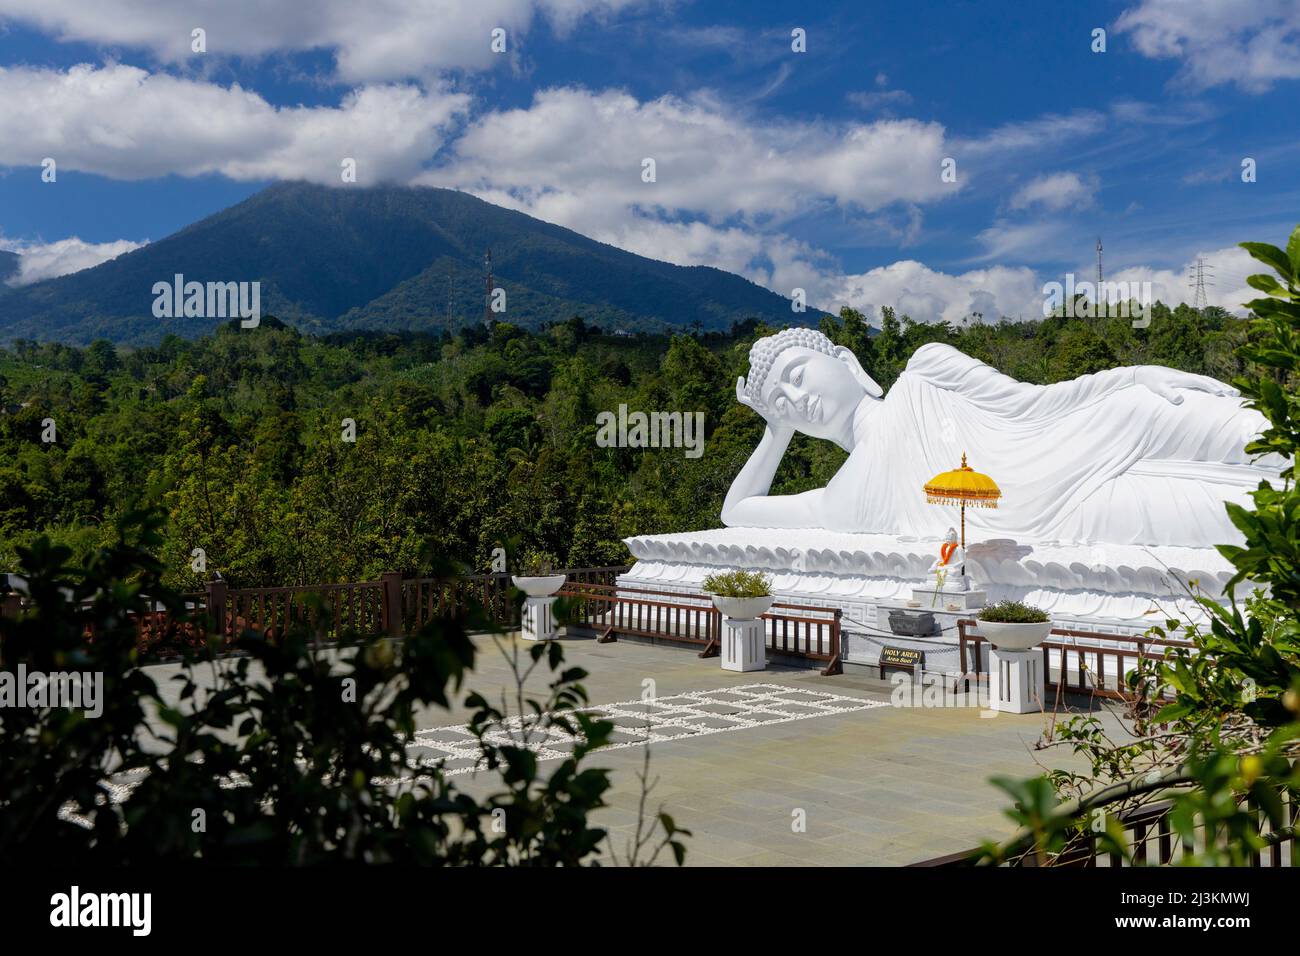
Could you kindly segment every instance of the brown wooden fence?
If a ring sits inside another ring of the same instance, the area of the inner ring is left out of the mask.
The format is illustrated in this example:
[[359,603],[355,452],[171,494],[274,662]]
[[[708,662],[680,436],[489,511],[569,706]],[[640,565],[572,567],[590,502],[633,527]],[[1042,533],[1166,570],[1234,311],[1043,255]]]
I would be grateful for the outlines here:
[[[571,578],[558,594],[570,600],[570,622],[600,632],[600,641],[610,641],[620,634],[702,645],[701,657],[717,656],[720,646],[721,616],[708,596],[700,592],[676,592],[610,584],[574,582]],[[776,602],[764,616],[767,650],[789,657],[828,662],[821,674],[841,674],[841,609]]]
[[[1049,639],[1039,645],[1042,654],[1046,688],[1056,694],[1062,689],[1068,692],[1117,699],[1128,699],[1124,677],[1141,659],[1162,660],[1171,647],[1190,647],[1190,642],[1135,636],[1127,636],[1095,632],[1053,628]],[[958,620],[960,676],[957,685],[986,679],[989,643],[978,631],[978,620]]]
[[[349,634],[398,634],[418,628],[436,617],[455,612],[476,602],[494,624],[509,627],[519,625],[519,607],[510,600],[511,576],[505,572],[437,578],[405,578],[393,572],[368,582],[292,587],[227,589],[222,581],[208,584],[203,607],[222,634],[248,629],[275,634],[294,624],[309,626],[326,638],[337,639]],[[585,583],[612,582],[626,567],[574,568],[562,572],[570,582]]]
[[[230,642],[246,629],[276,637],[291,627],[304,626],[325,640],[339,640],[350,635],[399,634],[419,627],[436,617],[464,608],[472,598],[483,609],[492,622],[505,627],[519,626],[519,608],[510,600],[511,576],[505,572],[441,578],[405,578],[392,572],[374,581],[286,587],[231,588],[222,580],[207,583],[205,590],[182,595],[191,620],[184,622],[172,621],[163,610],[140,615],[136,621],[141,649],[162,656],[176,655],[182,646],[203,647],[210,629]],[[612,584],[627,566],[574,568],[562,572],[571,583],[589,585]],[[12,593],[1,596],[0,612],[15,615],[21,611],[26,599]]]
[[[137,622],[142,647],[157,654],[175,653],[181,645],[200,646],[206,641],[209,625],[228,642],[247,629],[275,637],[293,627],[306,627],[325,640],[339,640],[350,635],[401,634],[467,605],[472,598],[496,625],[518,627],[520,609],[510,598],[510,574],[499,573],[440,578],[406,578],[391,572],[373,581],[288,587],[231,588],[223,581],[209,582],[204,591],[184,595],[193,620],[178,625],[161,612],[145,615]],[[572,601],[573,622],[602,632],[602,641],[621,633],[703,645],[701,656],[714,657],[720,649],[721,617],[708,596],[699,591],[679,592],[620,586],[614,582],[628,568],[611,566],[568,569],[560,595]],[[822,674],[841,674],[841,609],[777,602],[763,615],[768,652],[825,663]]]
[[[408,630],[416,629],[436,617],[447,614],[457,607],[464,607],[470,599],[477,603],[495,624],[516,628],[520,623],[520,607],[510,600],[511,576],[505,572],[446,578],[416,578],[401,580],[402,622]],[[618,576],[629,569],[625,566],[572,568],[558,571],[566,576],[566,584],[612,584]]]

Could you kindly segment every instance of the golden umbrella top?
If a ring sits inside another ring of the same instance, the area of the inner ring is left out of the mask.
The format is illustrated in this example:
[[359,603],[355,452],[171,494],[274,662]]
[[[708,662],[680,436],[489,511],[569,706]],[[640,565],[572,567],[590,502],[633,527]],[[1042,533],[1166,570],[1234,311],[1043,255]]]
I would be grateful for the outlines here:
[[935,476],[923,486],[928,502],[936,504],[956,504],[995,508],[1002,492],[993,479],[968,467],[965,453],[963,453],[961,467]]

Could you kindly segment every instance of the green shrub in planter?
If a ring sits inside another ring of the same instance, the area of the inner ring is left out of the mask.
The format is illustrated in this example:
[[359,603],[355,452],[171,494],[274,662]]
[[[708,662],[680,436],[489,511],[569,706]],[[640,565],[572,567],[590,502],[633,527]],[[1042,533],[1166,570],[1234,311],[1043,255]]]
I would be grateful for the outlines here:
[[1012,624],[1035,623],[1044,623],[1050,620],[1049,616],[1046,612],[1039,608],[1015,601],[1005,600],[989,606],[981,610],[978,615],[978,620],[993,623],[1008,623]]
[[709,575],[703,583],[703,590],[707,593],[722,597],[734,597],[741,598],[771,596],[771,580],[761,573],[739,570],[725,573]]

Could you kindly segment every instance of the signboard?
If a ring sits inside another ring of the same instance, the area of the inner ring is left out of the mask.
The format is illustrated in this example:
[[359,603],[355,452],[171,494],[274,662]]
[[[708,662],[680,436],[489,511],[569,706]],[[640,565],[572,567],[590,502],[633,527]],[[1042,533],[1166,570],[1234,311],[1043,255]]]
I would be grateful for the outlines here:
[[914,669],[920,666],[923,662],[923,651],[891,646],[883,646],[881,651],[878,663],[882,673],[885,667],[899,667]]

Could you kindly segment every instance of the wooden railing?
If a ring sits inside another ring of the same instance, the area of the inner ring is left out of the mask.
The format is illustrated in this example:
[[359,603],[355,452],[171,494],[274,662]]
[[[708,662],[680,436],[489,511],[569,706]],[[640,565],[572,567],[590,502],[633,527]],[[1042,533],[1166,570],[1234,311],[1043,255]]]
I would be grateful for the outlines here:
[[[374,581],[287,587],[231,588],[222,580],[209,582],[203,591],[182,594],[189,621],[173,621],[164,610],[138,615],[136,621],[140,649],[157,656],[176,655],[183,646],[204,647],[210,633],[220,634],[227,645],[247,629],[274,637],[293,627],[306,627],[324,640],[336,641],[351,635],[398,634],[421,627],[433,618],[463,610],[472,601],[482,608],[492,623],[505,627],[519,626],[519,607],[510,599],[511,575],[503,573],[408,579],[391,572]],[[555,573],[564,573],[570,583],[585,585],[611,585],[627,566],[573,568]],[[14,592],[0,595],[0,613],[17,616],[27,600]]]
[[[1116,699],[1128,699],[1124,677],[1141,659],[1162,660],[1171,647],[1189,647],[1191,642],[1055,628],[1050,633],[1052,637],[1040,644],[1046,688],[1058,694],[1062,691]],[[987,673],[987,656],[988,640],[978,633],[978,620],[958,620],[960,674],[956,684],[982,680]],[[1117,646],[1103,646],[1101,640]],[[1090,643],[1080,643],[1075,639],[1083,639]]]
[[517,626],[519,622],[519,609],[509,598],[511,583],[509,574],[495,573],[448,578],[415,578],[402,580],[400,601],[403,625],[408,630],[415,630],[435,618],[449,615],[466,606],[471,600],[479,605],[492,622],[504,626]]
[[[622,634],[702,645],[701,657],[716,656],[720,648],[721,616],[708,596],[699,591],[670,591],[609,584],[583,583],[569,580],[558,595],[569,600],[569,622],[601,632],[600,640],[607,642]],[[841,609],[776,602],[763,617],[768,651],[792,657],[827,662],[823,675],[842,673],[841,652]]]
[[[511,575],[499,573],[440,578],[408,578],[392,572],[372,581],[308,586],[230,589],[224,581],[209,582],[205,591],[184,595],[193,620],[176,626],[163,612],[143,616],[138,622],[143,646],[160,654],[175,653],[180,645],[203,645],[211,628],[228,642],[248,629],[274,637],[293,627],[306,627],[325,640],[337,641],[351,635],[385,634],[398,635],[465,607],[473,599],[497,626],[518,627],[519,607],[510,599]],[[698,591],[678,592],[619,586],[614,583],[627,567],[591,567],[564,570],[566,582],[559,595],[571,599],[571,622],[602,631],[605,641],[620,633],[703,645],[701,656],[716,656],[720,646],[721,617],[708,596]],[[763,617],[768,651],[790,657],[826,662],[822,674],[841,674],[841,610],[836,608],[776,602]]]
[[[1080,835],[1077,841],[1046,863],[1051,866],[1086,867],[1121,867],[1133,865],[1173,865],[1181,858],[1193,855],[1198,841],[1203,849],[1206,836],[1204,825],[1197,825],[1192,832],[1192,844],[1186,843],[1171,825],[1171,801],[1162,801],[1119,814],[1119,820],[1125,835],[1126,855],[1114,850],[1100,851],[1093,834]],[[1252,853],[1250,865],[1256,867],[1300,867],[1300,840],[1288,833],[1271,842],[1267,847]],[[980,852],[977,848],[909,864],[914,867],[974,866]],[[1300,805],[1289,791],[1282,788],[1279,792],[1288,826],[1295,827],[1300,818]],[[1260,822],[1258,832],[1266,836],[1271,830],[1257,803],[1249,800],[1246,805]],[[1036,856],[1030,852],[1004,865],[1015,867],[1040,865]]]
[[231,636],[250,629],[274,637],[293,627],[307,627],[324,638],[336,640],[348,634],[367,634],[391,632],[396,620],[392,615],[391,590],[393,578],[400,582],[400,576],[385,575],[377,581],[304,586],[230,589],[224,581],[209,582],[202,599],[194,609],[194,616],[200,620],[206,619],[218,634]]

